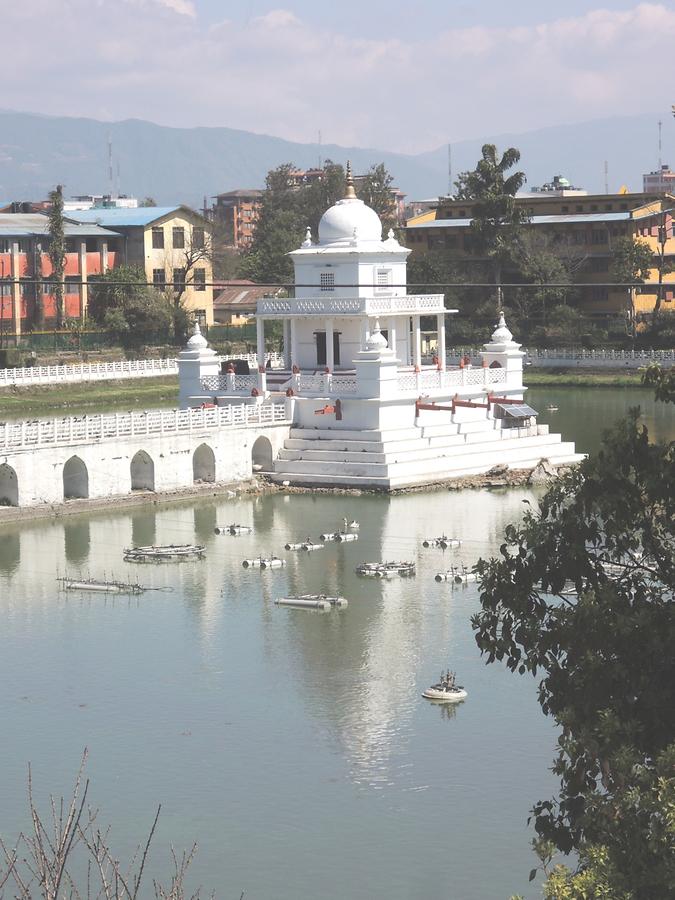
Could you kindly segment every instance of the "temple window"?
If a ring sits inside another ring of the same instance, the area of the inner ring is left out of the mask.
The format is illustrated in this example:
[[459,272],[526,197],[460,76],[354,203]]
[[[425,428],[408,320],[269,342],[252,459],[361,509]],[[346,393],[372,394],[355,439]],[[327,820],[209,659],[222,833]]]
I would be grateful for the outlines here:
[[320,287],[321,291],[334,291],[335,281],[335,277],[334,273],[330,272],[321,272],[320,275]]

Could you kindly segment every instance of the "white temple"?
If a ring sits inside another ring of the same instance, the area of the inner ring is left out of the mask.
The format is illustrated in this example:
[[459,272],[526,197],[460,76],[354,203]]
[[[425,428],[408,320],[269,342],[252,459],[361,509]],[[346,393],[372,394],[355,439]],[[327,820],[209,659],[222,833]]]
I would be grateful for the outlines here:
[[[284,398],[292,426],[284,448],[273,464],[272,479],[298,484],[378,487],[388,489],[484,472],[501,462],[518,469],[533,467],[544,457],[556,466],[581,461],[573,446],[536,423],[536,412],[523,403],[522,362],[524,356],[502,317],[481,355],[481,365],[445,366],[446,316],[457,311],[445,309],[443,294],[409,295],[406,289],[406,261],[410,251],[399,244],[391,231],[383,242],[380,217],[356,197],[348,166],[346,196],[322,215],[317,244],[308,231],[302,246],[291,253],[295,271],[295,297],[260,299],[257,308],[257,374],[239,374],[212,351],[198,329],[180,356],[180,401],[182,406],[239,402],[266,403]],[[279,319],[283,329],[283,369],[266,369],[265,322]],[[435,332],[422,332],[421,317],[431,317]]]

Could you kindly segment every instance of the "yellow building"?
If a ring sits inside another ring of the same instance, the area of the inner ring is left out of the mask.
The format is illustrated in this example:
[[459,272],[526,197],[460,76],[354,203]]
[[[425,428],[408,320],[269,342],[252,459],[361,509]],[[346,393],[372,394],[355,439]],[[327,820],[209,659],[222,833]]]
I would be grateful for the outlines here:
[[66,218],[76,222],[97,224],[113,230],[122,236],[120,249],[122,264],[143,267],[148,282],[171,296],[179,295],[182,303],[201,324],[213,324],[212,226],[210,222],[198,213],[185,206],[167,207],[154,207],[95,209],[68,211]]
[[[581,309],[591,315],[623,314],[631,304],[637,316],[653,312],[657,296],[659,275],[658,266],[652,269],[644,287],[632,292],[630,304],[627,289],[609,286],[614,243],[620,238],[627,237],[646,242],[655,253],[659,253],[661,244],[667,261],[675,262],[675,197],[665,194],[630,193],[606,195],[576,194],[566,195],[527,195],[516,198],[516,204],[525,210],[529,218],[528,227],[549,235],[569,254],[575,254],[576,280],[586,286],[579,289]],[[439,248],[460,259],[479,259],[474,251],[471,225],[473,210],[472,201],[440,198],[436,209],[408,220],[406,227],[406,242],[415,255]],[[664,275],[662,310],[675,310],[675,272]]]

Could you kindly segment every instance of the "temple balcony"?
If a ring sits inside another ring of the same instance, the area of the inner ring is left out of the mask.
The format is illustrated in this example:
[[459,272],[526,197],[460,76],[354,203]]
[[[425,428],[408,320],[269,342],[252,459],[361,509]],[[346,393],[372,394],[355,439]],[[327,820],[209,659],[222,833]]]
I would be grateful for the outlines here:
[[[331,373],[320,371],[295,373],[280,368],[248,375],[224,374],[203,378],[200,383],[204,394],[238,397],[249,396],[255,391],[259,396],[292,391],[294,396],[332,398],[351,396],[358,397],[362,396],[355,370],[347,370]],[[397,372],[397,394],[413,397],[424,396],[448,397],[457,394],[474,395],[487,390],[508,389],[506,369],[500,368],[476,367],[468,365],[463,367],[453,367],[441,370],[436,366],[423,366],[417,371],[412,367],[398,367]]]
[[331,297],[328,293],[320,296],[308,298],[263,298],[257,302],[257,315],[270,318],[296,316],[355,316],[382,317],[396,315],[427,315],[445,313],[444,294],[428,294],[395,296],[347,297]]

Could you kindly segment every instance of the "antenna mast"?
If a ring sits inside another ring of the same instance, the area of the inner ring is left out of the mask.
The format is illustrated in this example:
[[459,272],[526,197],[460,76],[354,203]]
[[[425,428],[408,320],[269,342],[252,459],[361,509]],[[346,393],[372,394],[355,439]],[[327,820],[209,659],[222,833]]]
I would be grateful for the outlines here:
[[112,138],[110,132],[108,135],[108,175],[109,193],[112,198],[114,192],[113,171],[113,159]]
[[608,162],[606,159],[604,162],[604,178],[605,194],[609,194],[608,177]]
[[451,145],[452,144],[448,143],[448,196],[451,197],[453,190],[452,167],[452,154]]
[[658,169],[661,173],[662,165],[662,122],[660,119],[658,122]]
[[319,169],[323,168],[322,151],[322,137],[321,130],[319,130],[318,133],[319,158]]

